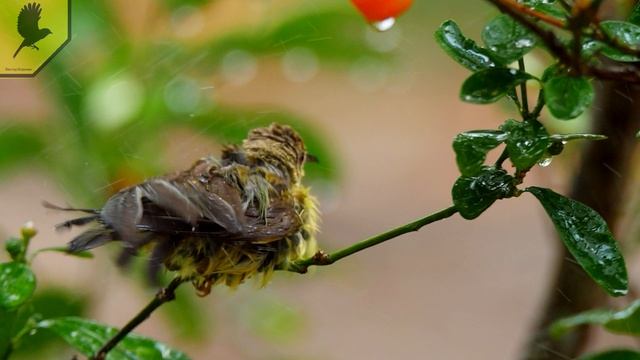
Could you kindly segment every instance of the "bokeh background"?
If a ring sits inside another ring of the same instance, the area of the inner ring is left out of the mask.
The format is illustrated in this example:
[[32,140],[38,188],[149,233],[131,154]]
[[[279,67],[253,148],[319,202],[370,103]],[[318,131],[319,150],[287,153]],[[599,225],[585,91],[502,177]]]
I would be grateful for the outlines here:
[[[467,73],[439,50],[431,34],[443,20],[454,18],[468,35],[477,39],[481,27],[497,12],[480,1],[420,1],[387,32],[376,32],[346,0],[222,0],[106,1],[86,0],[73,2],[73,41],[34,79],[0,79],[0,236],[16,235],[23,223],[32,219],[39,231],[32,248],[64,245],[75,233],[56,233],[52,228],[66,216],[41,207],[41,200],[83,207],[97,206],[116,190],[162,172],[184,168],[203,155],[217,152],[222,144],[240,141],[250,128],[276,121],[289,123],[300,130],[320,163],[307,166],[308,182],[320,198],[323,217],[320,246],[333,250],[450,205],[450,188],[458,175],[450,142],[457,132],[495,127],[516,114],[506,103],[492,106],[467,105],[458,100],[458,90]],[[558,244],[540,206],[529,196],[499,202],[477,220],[467,222],[456,216],[304,275],[279,273],[264,290],[249,282],[234,292],[220,286],[207,298],[197,298],[189,285],[180,289],[177,297],[137,330],[186,352],[194,359],[516,359],[547,291]],[[141,270],[144,259],[131,270],[121,271],[114,265],[118,244],[94,251],[97,257],[88,261],[54,253],[40,254],[33,264],[39,283],[35,306],[46,316],[80,314],[117,327],[124,324],[153,296],[154,290],[145,285]],[[575,160],[577,143],[548,167],[535,169],[527,181],[564,191]],[[31,336],[16,358],[61,358],[74,352],[44,334]],[[578,131],[588,128],[588,116],[567,123],[544,122],[554,132]],[[525,59],[534,73],[549,61],[539,52]],[[593,348],[616,341],[600,333]],[[639,270],[634,261],[628,261],[632,280]]]

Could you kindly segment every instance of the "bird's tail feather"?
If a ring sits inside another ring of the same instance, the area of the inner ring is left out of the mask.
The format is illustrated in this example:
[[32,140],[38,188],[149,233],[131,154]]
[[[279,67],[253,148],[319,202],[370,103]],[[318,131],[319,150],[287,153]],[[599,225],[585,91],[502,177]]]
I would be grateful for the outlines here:
[[72,219],[56,225],[57,230],[69,229],[75,226],[79,226],[86,225],[92,222],[98,222],[99,226],[95,228],[87,230],[76,237],[68,243],[68,251],[72,253],[89,250],[102,245],[117,238],[115,232],[100,222],[100,210],[94,209],[87,209],[57,206],[48,202],[43,202],[43,206],[47,208],[62,211],[81,211],[92,215]]
[[92,249],[100,246],[114,239],[113,232],[107,229],[103,228],[94,229],[88,230],[79,235],[69,242],[68,247],[68,251],[72,253],[84,251]]

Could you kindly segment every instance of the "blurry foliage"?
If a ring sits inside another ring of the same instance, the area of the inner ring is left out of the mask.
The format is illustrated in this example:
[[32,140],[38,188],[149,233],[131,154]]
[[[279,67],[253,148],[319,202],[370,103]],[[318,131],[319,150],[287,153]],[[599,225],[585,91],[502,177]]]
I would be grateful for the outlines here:
[[[227,55],[234,52],[242,54],[254,63],[262,57],[277,58],[294,48],[303,48],[323,65],[343,68],[364,57],[388,62],[389,56],[366,46],[364,24],[348,3],[300,5],[278,17],[225,33],[216,33],[194,42],[148,38],[134,39],[126,30],[116,9],[108,1],[88,0],[73,3],[73,40],[38,76],[44,95],[50,98],[54,106],[53,113],[44,126],[18,118],[5,118],[0,113],[0,177],[19,167],[36,165],[48,170],[77,205],[98,206],[111,192],[167,170],[162,155],[165,135],[177,128],[185,128],[221,143],[239,143],[250,129],[276,122],[291,124],[301,133],[310,152],[321,161],[307,167],[307,176],[312,180],[330,181],[337,177],[337,162],[329,141],[303,118],[286,110],[263,107],[239,107],[218,103],[215,97]],[[3,332],[23,328],[28,318],[35,312],[46,318],[81,315],[86,309],[87,299],[60,290],[37,291],[31,302],[33,310],[12,318],[15,326],[1,326]],[[211,322],[201,315],[204,304],[184,293],[163,310],[176,335],[184,339],[198,340],[211,330]],[[251,311],[250,322],[259,336],[276,341],[288,338],[301,322],[300,316],[281,303],[270,302]],[[46,349],[53,343],[51,331],[38,331],[32,336],[25,336],[17,356],[35,356],[34,349]],[[187,6],[194,11],[207,7],[216,1],[196,0],[183,1],[165,0],[158,5],[171,15]],[[0,334],[0,339],[11,338],[8,334]]]
[[[89,299],[85,297],[80,293],[62,288],[44,288],[38,290],[31,301],[33,311],[43,319],[67,316],[80,316],[85,315],[88,309]],[[44,358],[46,354],[52,355],[60,352],[60,347],[63,343],[56,337],[49,333],[38,331],[31,335],[24,337],[20,347],[17,348],[15,352],[16,358],[23,358],[28,359],[36,356]],[[22,320],[26,322],[26,318]]]

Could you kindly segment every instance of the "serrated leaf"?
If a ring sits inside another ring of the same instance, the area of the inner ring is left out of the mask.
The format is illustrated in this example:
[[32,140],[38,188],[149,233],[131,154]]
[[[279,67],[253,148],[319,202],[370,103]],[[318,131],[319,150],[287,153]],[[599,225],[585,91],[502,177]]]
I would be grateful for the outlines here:
[[[86,319],[75,317],[63,317],[61,318],[51,319],[42,321],[38,324],[38,328],[50,330],[62,338],[70,345],[86,356],[94,355],[108,340],[116,334],[118,329]],[[179,351],[171,349],[164,344],[151,339],[134,334],[129,334],[126,338],[121,341],[115,348],[108,353],[107,360],[135,360],[140,359],[142,355],[164,360],[188,360],[187,355]]]
[[476,72],[466,79],[462,86],[460,97],[463,101],[480,104],[486,104],[496,102],[517,86],[533,78],[530,74],[517,70],[508,68],[491,68]]
[[582,114],[592,103],[594,96],[594,91],[591,82],[587,79],[583,77],[576,77],[560,74],[550,75],[543,83],[545,101],[549,109],[553,116],[559,119],[566,120],[572,119]]
[[492,130],[482,130],[480,131],[472,131],[458,134],[453,141],[453,148],[456,154],[456,161],[461,174],[464,176],[472,176],[476,174],[482,169],[488,152],[498,146],[506,137],[504,132]]
[[492,59],[489,51],[479,46],[472,40],[465,37],[460,30],[457,24],[452,20],[447,20],[435,31],[435,38],[437,42],[444,51],[457,62],[471,71],[476,71],[498,66]]
[[585,271],[605,290],[612,296],[622,296],[628,292],[628,284],[627,273],[624,259],[619,250],[616,242],[605,221],[596,211],[581,203],[558,194],[549,189],[534,187],[530,187],[525,190],[534,195],[540,202],[551,219],[562,241],[572,255]]
[[[634,24],[629,22],[623,21],[608,20],[600,23],[602,30],[609,36],[622,45],[632,49],[640,49],[640,26]],[[602,49],[602,54],[617,61],[626,62],[635,62],[640,60],[637,56],[632,55],[610,46],[604,46]]]
[[588,354],[580,357],[578,360],[640,360],[640,352],[635,351],[630,349],[617,349],[613,350],[610,350],[593,354]]
[[34,292],[36,285],[36,280],[34,275],[28,266],[22,263],[12,262],[0,264],[0,307],[8,310],[12,310],[17,308],[29,300]]
[[492,53],[497,58],[505,65],[509,64],[519,59],[534,48],[536,44],[536,37],[531,32],[509,16],[504,14],[498,16],[489,22],[484,28],[481,35],[486,46]]
[[508,153],[511,160],[515,167],[519,170],[529,169],[537,163],[543,158],[550,143],[550,137],[543,125],[536,121],[531,121],[519,122],[510,118],[501,126],[501,130],[507,134],[506,144]]
[[479,216],[497,200],[508,196],[512,194],[514,190],[513,179],[505,170],[492,167],[484,167],[481,172],[474,176],[462,176],[457,179],[452,189],[452,196],[454,205],[464,219],[473,219]]

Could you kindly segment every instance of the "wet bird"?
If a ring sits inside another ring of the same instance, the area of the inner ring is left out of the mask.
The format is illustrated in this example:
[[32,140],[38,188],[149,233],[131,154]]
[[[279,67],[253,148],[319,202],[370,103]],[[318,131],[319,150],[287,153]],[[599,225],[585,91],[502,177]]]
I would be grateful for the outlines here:
[[251,276],[260,275],[264,284],[275,269],[286,268],[291,261],[315,255],[318,214],[315,199],[301,182],[307,153],[302,139],[291,127],[273,124],[268,127],[253,129],[240,146],[225,147],[220,158],[206,157],[195,162],[189,169],[173,174],[150,179],[142,183],[122,190],[111,197],[100,210],[63,208],[47,205],[62,210],[80,210],[91,215],[70,220],[58,225],[59,229],[94,223],[95,226],[74,238],[68,245],[69,252],[85,251],[115,240],[123,241],[125,258],[143,248],[150,251],[150,270],[155,273],[163,263],[168,270],[177,272],[180,277],[191,280],[199,295],[208,295],[212,285],[223,283],[233,288]]
[[42,8],[39,3],[27,3],[21,10],[18,16],[17,28],[18,32],[24,39],[12,57],[15,58],[23,47],[31,47],[37,50],[40,49],[34,44],[52,33],[48,28],[40,29],[38,23],[41,17]]

